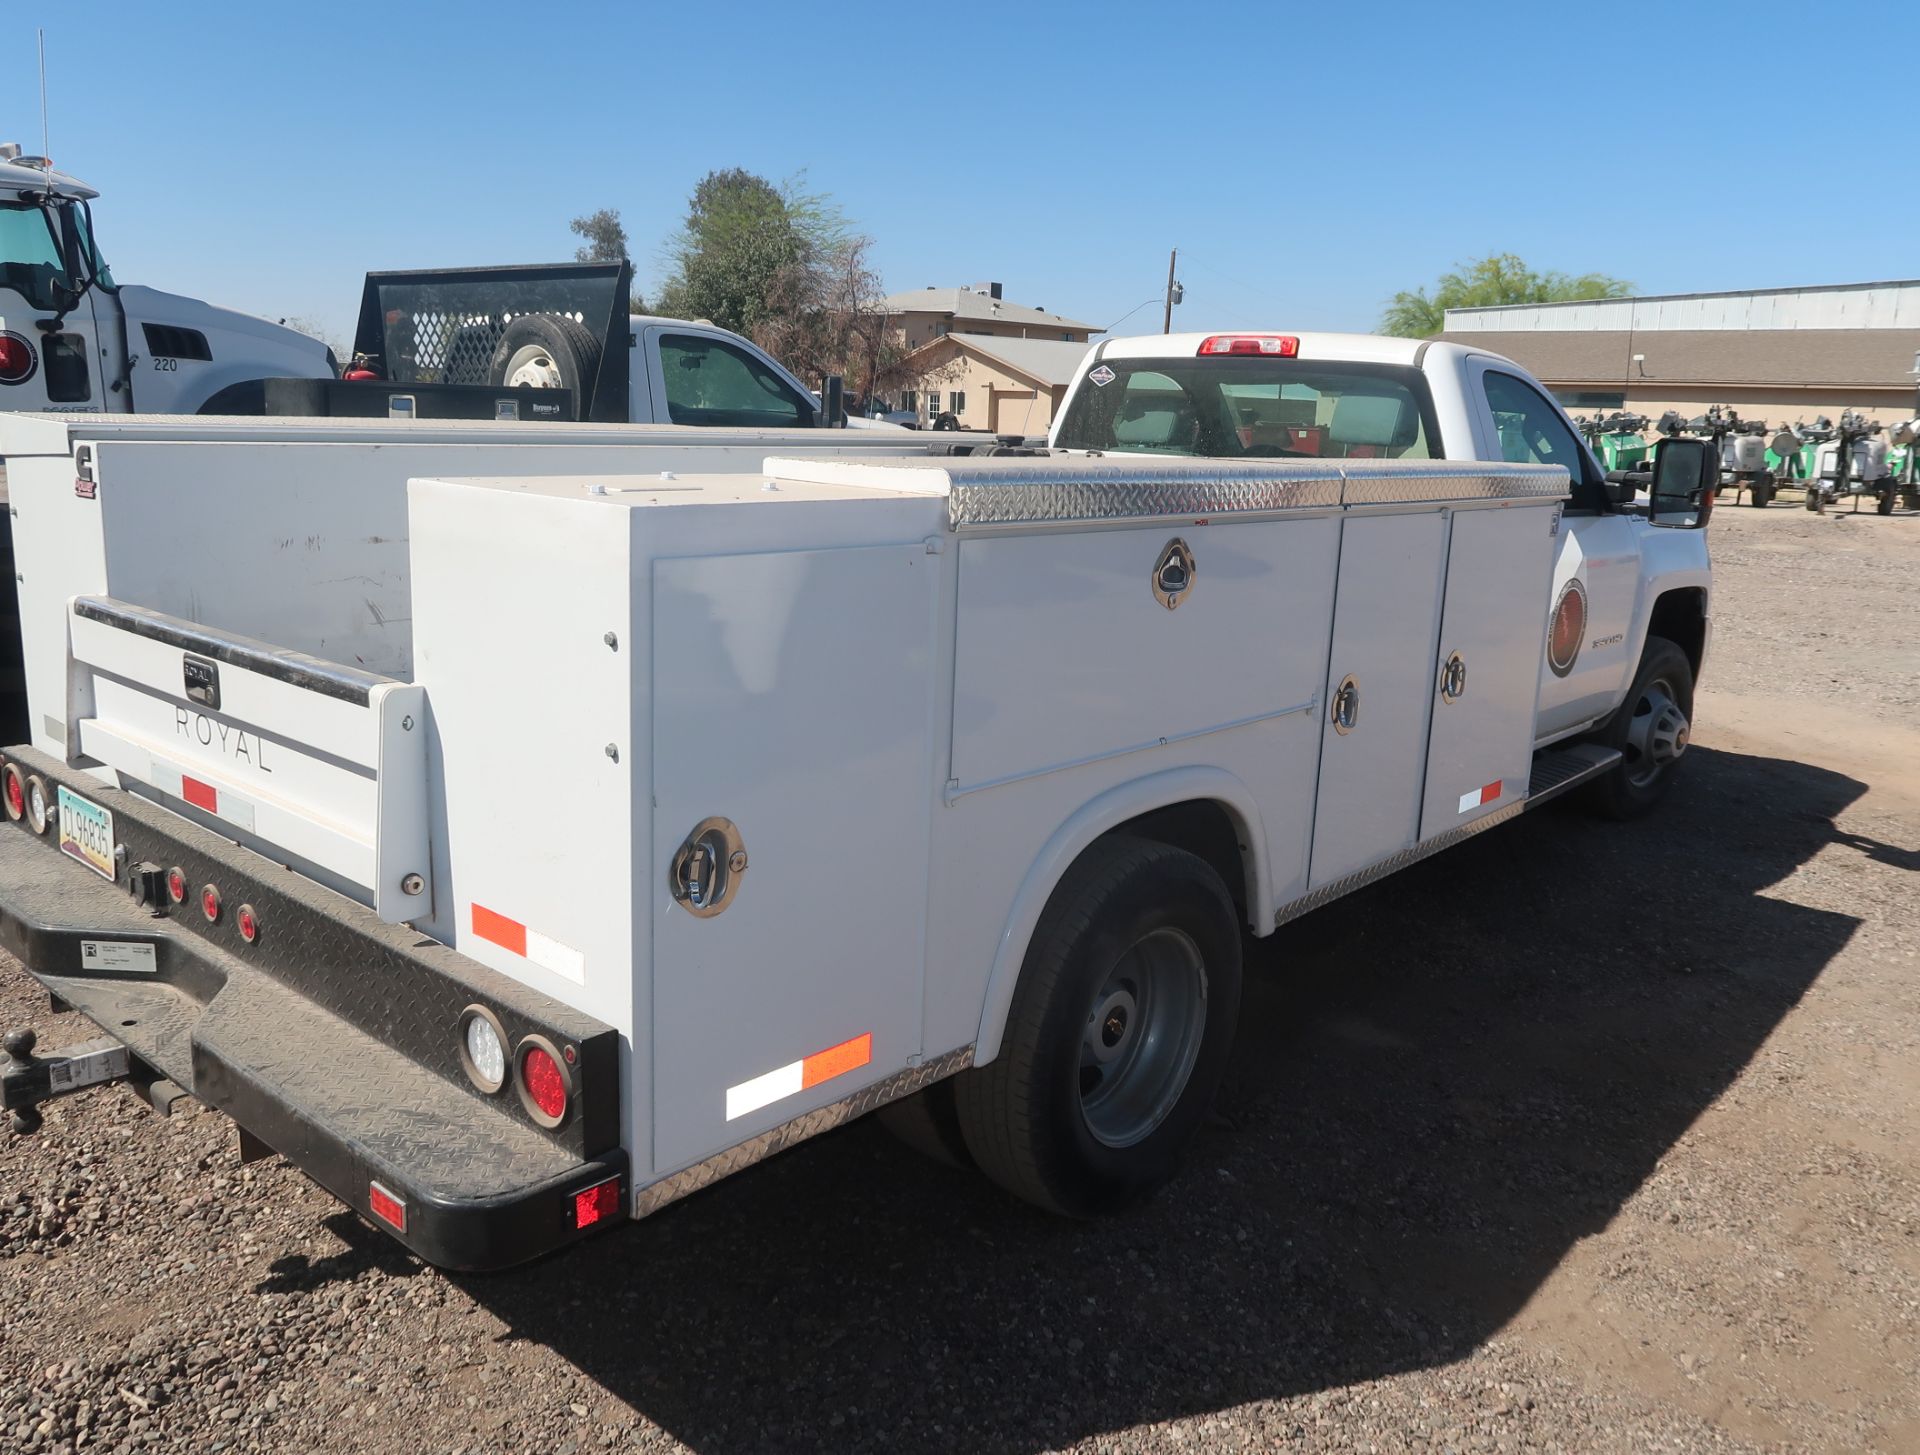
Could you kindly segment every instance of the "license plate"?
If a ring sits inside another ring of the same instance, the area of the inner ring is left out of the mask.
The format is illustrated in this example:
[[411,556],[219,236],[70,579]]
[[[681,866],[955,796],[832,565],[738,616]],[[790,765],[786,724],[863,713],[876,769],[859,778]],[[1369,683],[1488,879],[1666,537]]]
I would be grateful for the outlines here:
[[58,793],[59,845],[61,851],[80,861],[110,881],[115,878],[113,817],[110,812],[60,785]]

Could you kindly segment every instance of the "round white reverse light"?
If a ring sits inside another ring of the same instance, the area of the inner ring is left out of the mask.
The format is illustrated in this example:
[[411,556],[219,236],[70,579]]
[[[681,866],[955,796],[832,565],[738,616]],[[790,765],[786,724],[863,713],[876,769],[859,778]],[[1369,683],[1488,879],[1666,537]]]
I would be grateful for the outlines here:
[[45,834],[51,818],[45,783],[36,775],[30,775],[26,781],[26,810],[28,823],[36,834]]
[[476,1006],[470,1007],[463,1017],[462,1056],[464,1068],[472,1081],[483,1091],[490,1093],[499,1091],[505,1082],[507,1073],[507,1057],[503,1036],[497,1022],[490,1012]]

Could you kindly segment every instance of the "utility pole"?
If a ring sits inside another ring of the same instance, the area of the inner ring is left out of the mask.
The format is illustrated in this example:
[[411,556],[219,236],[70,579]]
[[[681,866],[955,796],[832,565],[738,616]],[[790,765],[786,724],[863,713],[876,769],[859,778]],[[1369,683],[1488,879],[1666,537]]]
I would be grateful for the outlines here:
[[1175,276],[1175,266],[1177,258],[1177,249],[1172,249],[1170,253],[1163,313],[1163,335],[1170,334],[1171,314],[1174,298]]

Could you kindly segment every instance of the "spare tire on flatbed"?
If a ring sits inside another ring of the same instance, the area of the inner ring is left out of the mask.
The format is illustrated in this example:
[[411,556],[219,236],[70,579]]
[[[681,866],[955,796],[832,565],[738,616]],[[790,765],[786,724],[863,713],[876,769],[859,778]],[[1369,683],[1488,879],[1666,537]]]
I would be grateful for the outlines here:
[[494,350],[487,374],[492,385],[514,385],[571,390],[579,418],[585,416],[601,361],[601,345],[581,322],[562,314],[525,313],[510,320]]

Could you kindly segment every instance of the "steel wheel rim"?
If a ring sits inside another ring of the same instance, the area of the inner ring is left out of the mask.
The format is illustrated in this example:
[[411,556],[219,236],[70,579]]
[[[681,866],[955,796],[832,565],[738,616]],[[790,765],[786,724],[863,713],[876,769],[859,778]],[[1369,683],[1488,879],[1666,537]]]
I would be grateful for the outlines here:
[[504,385],[510,387],[562,388],[561,374],[547,349],[539,345],[524,345],[514,353],[505,372]]
[[1653,782],[1684,754],[1690,741],[1690,725],[1684,711],[1680,708],[1671,684],[1662,677],[1648,682],[1635,703],[1624,745],[1628,762],[1628,781],[1636,787],[1644,787]]
[[1163,1122],[1183,1095],[1200,1052],[1206,1021],[1206,975],[1204,959],[1194,939],[1179,929],[1167,927],[1149,932],[1119,956],[1090,1002],[1082,1029],[1078,1074],[1082,1114],[1090,1134],[1103,1145],[1120,1149],[1143,1141]]

